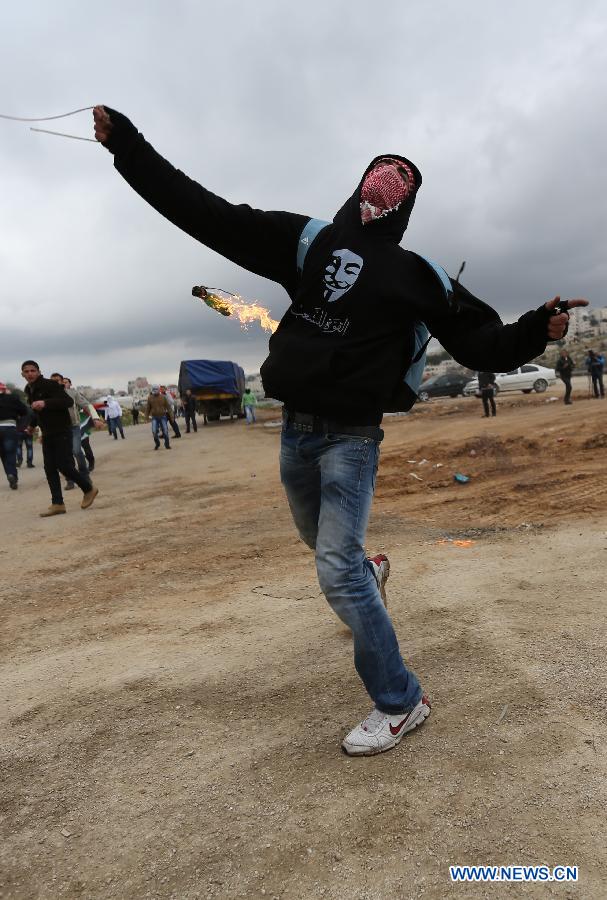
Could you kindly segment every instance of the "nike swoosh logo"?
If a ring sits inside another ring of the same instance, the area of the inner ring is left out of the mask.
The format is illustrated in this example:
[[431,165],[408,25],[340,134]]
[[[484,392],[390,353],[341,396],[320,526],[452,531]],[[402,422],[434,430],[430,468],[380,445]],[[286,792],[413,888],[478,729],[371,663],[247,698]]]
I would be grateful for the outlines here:
[[403,727],[407,722],[411,714],[408,714],[397,726],[393,726],[390,722],[389,726],[391,734],[395,737],[401,731]]

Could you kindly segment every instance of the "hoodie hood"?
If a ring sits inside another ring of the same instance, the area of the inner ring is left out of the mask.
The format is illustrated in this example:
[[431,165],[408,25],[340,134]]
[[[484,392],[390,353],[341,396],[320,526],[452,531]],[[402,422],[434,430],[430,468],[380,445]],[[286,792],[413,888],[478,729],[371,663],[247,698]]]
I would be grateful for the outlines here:
[[[355,191],[336,214],[333,221],[336,225],[364,230],[365,234],[375,235],[398,244],[402,239],[407,226],[414,205],[417,192],[422,182],[422,176],[415,164],[406,158],[397,154],[389,153],[384,153],[372,160],[365,170]],[[415,187],[397,209],[388,213],[363,225],[360,207],[362,186],[367,175],[376,164],[385,158],[401,161],[409,167],[413,173],[415,181]]]

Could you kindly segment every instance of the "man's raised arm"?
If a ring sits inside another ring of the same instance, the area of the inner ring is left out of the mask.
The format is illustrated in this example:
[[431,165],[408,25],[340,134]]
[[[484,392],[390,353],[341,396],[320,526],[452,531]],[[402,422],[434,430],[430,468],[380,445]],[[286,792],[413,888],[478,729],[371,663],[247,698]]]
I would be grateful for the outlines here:
[[281,211],[266,212],[252,208],[245,204],[235,205],[209,191],[177,169],[157,153],[125,116],[105,106],[96,106],[93,111],[96,139],[113,154],[115,167],[136,192],[178,227],[205,245],[246,269],[283,285],[288,291],[295,283],[298,239],[309,217]]

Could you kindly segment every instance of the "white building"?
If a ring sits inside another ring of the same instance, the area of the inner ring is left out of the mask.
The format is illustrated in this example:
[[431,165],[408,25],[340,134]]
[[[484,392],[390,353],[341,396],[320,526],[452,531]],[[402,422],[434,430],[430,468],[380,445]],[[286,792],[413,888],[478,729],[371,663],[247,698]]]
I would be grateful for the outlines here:
[[140,376],[133,380],[129,381],[127,386],[128,394],[132,396],[135,402],[141,402],[146,400],[150,392],[151,388],[147,378]]
[[150,393],[150,387],[146,388],[135,388],[130,394],[135,402],[139,403],[140,402],[145,401]]
[[566,340],[571,341],[596,338],[607,333],[607,307],[602,307],[594,309],[590,307],[584,308],[577,308],[570,313],[569,327]]

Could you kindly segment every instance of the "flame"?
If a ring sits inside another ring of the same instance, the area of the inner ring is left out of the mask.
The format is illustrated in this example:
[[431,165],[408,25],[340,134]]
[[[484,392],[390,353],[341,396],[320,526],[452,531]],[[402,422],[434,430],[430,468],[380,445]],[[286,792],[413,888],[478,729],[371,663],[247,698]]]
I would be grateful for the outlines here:
[[209,306],[224,315],[236,317],[245,331],[249,326],[257,321],[263,329],[270,333],[274,333],[280,323],[271,318],[268,309],[255,302],[245,302],[240,295],[213,288],[207,288],[205,296],[199,298]]

